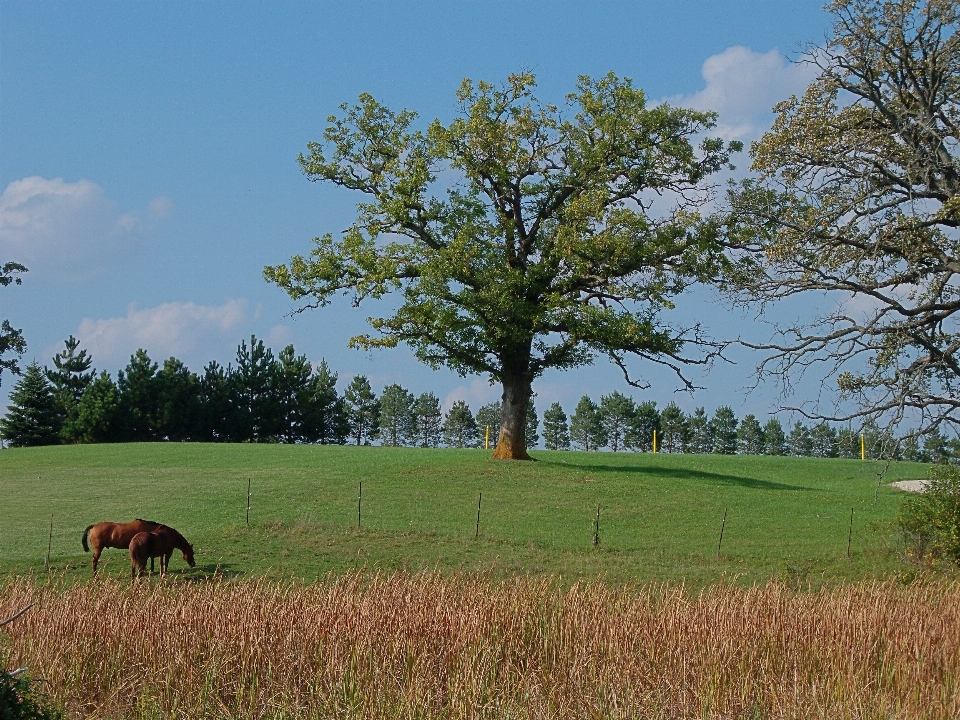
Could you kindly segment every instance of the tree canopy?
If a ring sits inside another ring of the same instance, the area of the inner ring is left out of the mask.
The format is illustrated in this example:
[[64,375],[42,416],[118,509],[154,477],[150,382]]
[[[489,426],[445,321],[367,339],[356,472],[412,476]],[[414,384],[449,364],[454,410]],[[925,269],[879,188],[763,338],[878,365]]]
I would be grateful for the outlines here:
[[525,416],[534,380],[547,368],[573,368],[604,354],[621,367],[630,383],[626,362],[630,355],[666,364],[679,372],[685,362],[705,362],[717,348],[706,344],[698,329],[678,330],[661,321],[660,314],[689,283],[713,276],[724,261],[711,232],[705,231],[696,210],[708,195],[703,182],[726,164],[739,145],[704,136],[715,125],[716,114],[660,105],[648,109],[644,93],[613,73],[598,79],[581,77],[563,109],[537,101],[533,74],[511,75],[503,86],[465,80],[457,93],[459,112],[449,124],[436,119],[424,129],[414,129],[415,112],[389,110],[367,94],[329,119],[323,142],[312,142],[299,163],[310,180],[329,182],[364,195],[355,221],[338,239],[329,234],[315,239],[312,253],[263,270],[265,278],[287,291],[300,311],[327,305],[336,295],[345,294],[357,305],[396,292],[402,297],[391,312],[369,320],[375,333],[352,338],[351,344],[360,348],[392,347],[405,342],[431,367],[446,366],[463,375],[482,374],[503,385],[503,419],[495,457],[525,458]]
[[742,276],[743,300],[767,302],[807,293],[826,294],[831,306],[815,319],[780,328],[780,339],[759,346],[769,353],[759,371],[783,378],[788,389],[794,376],[816,367],[836,382],[835,407],[798,407],[808,417],[842,420],[886,416],[891,423],[916,414],[926,431],[960,420],[960,315],[960,231],[960,36],[957,32],[960,7],[953,0],[838,0],[831,5],[836,24],[824,47],[813,48],[805,60],[819,67],[819,75],[802,96],[779,103],[774,127],[750,149],[756,177],[731,193],[730,239],[759,260],[755,273]]
[[[22,335],[22,331],[13,327],[7,319],[3,319],[0,323],[0,381],[2,381],[3,370],[7,370],[18,375],[20,371],[17,360],[26,350],[26,342]],[[28,271],[24,266],[14,262],[8,262],[0,266],[0,288],[13,284],[20,285],[22,281],[18,274]],[[10,357],[11,353],[17,357]],[[8,356],[5,360],[4,355]]]

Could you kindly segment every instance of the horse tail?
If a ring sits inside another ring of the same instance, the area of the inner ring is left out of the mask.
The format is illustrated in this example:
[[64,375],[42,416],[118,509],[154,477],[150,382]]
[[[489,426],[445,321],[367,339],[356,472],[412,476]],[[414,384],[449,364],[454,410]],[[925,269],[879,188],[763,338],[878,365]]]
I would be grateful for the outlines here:
[[89,552],[88,539],[88,535],[89,531],[93,528],[93,525],[86,527],[83,533],[82,538],[82,545],[85,552]]

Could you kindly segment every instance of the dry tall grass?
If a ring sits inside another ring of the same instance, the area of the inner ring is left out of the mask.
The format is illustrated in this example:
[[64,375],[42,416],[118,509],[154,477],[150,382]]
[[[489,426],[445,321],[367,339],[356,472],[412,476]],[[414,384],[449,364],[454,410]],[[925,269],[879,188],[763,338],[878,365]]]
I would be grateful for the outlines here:
[[960,587],[956,584],[861,584],[801,593],[777,583],[745,589],[719,585],[697,595],[676,587],[618,590],[596,583],[564,588],[548,581],[520,579],[499,583],[480,577],[399,574],[390,576],[350,575],[307,586],[249,581],[128,585],[106,580],[60,589],[20,578],[0,587],[0,617],[33,600],[37,606],[10,627],[11,665],[26,664],[49,681],[54,695],[75,716],[102,718],[820,718],[960,718]]

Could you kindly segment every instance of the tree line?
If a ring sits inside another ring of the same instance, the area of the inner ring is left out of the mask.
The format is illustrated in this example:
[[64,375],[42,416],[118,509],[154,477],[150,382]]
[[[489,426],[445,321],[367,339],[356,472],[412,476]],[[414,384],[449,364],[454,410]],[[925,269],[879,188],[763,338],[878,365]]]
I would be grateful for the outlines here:
[[[48,368],[32,362],[12,391],[9,410],[0,422],[0,434],[11,446],[142,441],[260,442],[339,444],[466,448],[496,445],[503,419],[501,402],[488,403],[474,412],[460,399],[444,414],[438,397],[430,391],[416,395],[398,384],[387,385],[378,396],[364,375],[355,375],[341,395],[336,389],[338,377],[323,360],[315,367],[290,344],[276,354],[254,336],[238,345],[235,363],[224,367],[212,360],[198,375],[173,356],[159,364],[140,348],[115,378],[92,369],[92,358],[71,335]],[[657,452],[836,457],[860,457],[862,433],[865,453],[870,458],[888,457],[925,462],[945,462],[960,455],[960,443],[935,433],[897,445],[890,433],[869,422],[860,429],[834,427],[823,420],[809,427],[798,420],[787,432],[775,416],[762,424],[752,413],[739,420],[730,406],[720,406],[710,418],[702,406],[687,414],[673,401],[661,410],[653,400],[639,403],[615,390],[597,403],[585,394],[570,416],[555,402],[543,414],[542,438],[547,449],[562,450],[652,452]],[[525,441],[530,448],[540,444],[540,425],[534,399],[528,401]]]

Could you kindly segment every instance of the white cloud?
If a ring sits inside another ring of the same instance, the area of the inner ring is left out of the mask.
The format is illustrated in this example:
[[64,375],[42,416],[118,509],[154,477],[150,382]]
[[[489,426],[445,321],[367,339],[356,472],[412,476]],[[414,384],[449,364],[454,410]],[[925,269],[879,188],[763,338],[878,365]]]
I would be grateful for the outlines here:
[[57,281],[76,281],[91,278],[106,262],[124,259],[134,252],[150,227],[171,213],[172,203],[167,197],[156,197],[142,210],[121,214],[117,211],[116,204],[97,183],[84,179],[71,183],[59,178],[49,180],[36,175],[11,182],[0,195],[0,259],[20,262],[28,267],[32,277]]
[[502,393],[502,387],[498,384],[493,386],[485,379],[477,378],[471,380],[468,385],[463,384],[459,385],[447,393],[442,402],[442,408],[447,412],[456,400],[462,400],[466,402],[474,414],[482,406],[499,400]]
[[165,303],[152,308],[139,309],[133,304],[129,305],[127,316],[96,320],[85,317],[81,322],[77,334],[82,347],[86,348],[98,363],[124,361],[139,348],[143,348],[157,361],[173,355],[185,360],[202,350],[222,345],[222,341],[232,341],[238,334],[237,329],[249,321],[246,300],[232,299],[219,306],[205,306],[187,302]]
[[719,113],[718,127],[715,132],[726,139],[748,141],[756,139],[771,125],[773,106],[780,101],[801,93],[816,76],[817,68],[808,63],[791,63],[775,49],[765,53],[758,53],[745,46],[732,46],[720,53],[707,58],[702,67],[702,75],[707,85],[694,95],[670,97],[665,100],[671,104],[699,110],[712,110]]

